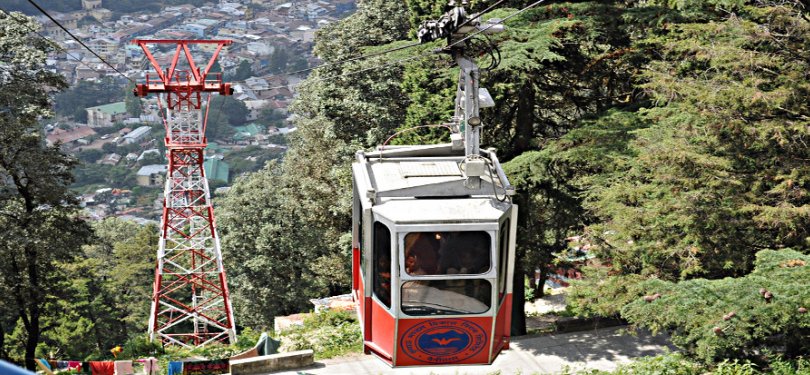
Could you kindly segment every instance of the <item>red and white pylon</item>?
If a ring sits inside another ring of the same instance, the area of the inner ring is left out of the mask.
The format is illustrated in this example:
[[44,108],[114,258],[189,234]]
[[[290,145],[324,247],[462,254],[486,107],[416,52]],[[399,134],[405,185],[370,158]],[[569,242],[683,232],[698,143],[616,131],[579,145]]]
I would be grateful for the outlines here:
[[[208,74],[223,46],[231,44],[231,40],[134,40],[133,43],[139,45],[156,71],[156,75],[147,75],[145,84],[138,84],[133,92],[138,96],[145,96],[151,93],[165,95],[167,104],[164,121],[168,166],[165,183],[164,200],[150,319],[148,331],[152,340],[158,339],[167,344],[195,347],[218,341],[234,343],[236,339],[235,326],[208,184],[204,170],[204,150],[207,144],[205,133],[207,114],[203,117],[201,102],[203,93],[216,93],[229,96],[233,91],[228,83],[223,83],[220,73]],[[190,44],[209,44],[217,46],[205,69],[201,70],[195,65],[189,48]],[[147,47],[154,44],[176,45],[170,68],[163,70]],[[182,52],[188,61],[188,69],[177,69]]]

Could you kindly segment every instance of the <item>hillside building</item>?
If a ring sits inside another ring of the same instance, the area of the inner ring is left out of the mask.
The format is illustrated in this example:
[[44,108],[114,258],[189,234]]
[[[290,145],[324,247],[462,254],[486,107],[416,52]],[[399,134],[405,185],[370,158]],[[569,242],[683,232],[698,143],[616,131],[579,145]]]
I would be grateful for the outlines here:
[[104,105],[92,107],[86,109],[88,118],[87,121],[89,126],[93,128],[112,126],[115,122],[122,121],[126,118],[127,114],[126,109],[125,102],[121,101],[121,102],[112,103]]

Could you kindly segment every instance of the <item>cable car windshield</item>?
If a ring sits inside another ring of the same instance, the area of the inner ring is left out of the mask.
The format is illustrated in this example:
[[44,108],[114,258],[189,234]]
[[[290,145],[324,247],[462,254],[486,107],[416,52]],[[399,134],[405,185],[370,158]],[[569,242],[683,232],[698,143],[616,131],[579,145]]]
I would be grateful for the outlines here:
[[479,314],[490,310],[492,288],[489,281],[482,279],[462,279],[460,280],[437,280],[409,281],[402,284],[401,292],[402,300],[401,308],[404,313],[414,316],[435,315],[446,315]]
[[465,274],[470,275],[487,273],[491,267],[491,236],[485,231],[456,231],[454,232],[415,232],[409,233],[404,237],[405,271],[409,276]]

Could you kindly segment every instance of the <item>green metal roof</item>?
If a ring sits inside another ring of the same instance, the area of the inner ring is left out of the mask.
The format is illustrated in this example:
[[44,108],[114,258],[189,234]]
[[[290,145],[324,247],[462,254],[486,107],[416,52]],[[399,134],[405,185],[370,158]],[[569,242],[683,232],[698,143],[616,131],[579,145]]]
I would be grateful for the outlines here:
[[95,109],[100,111],[106,114],[113,115],[126,112],[126,107],[125,102],[121,101],[122,102],[117,102],[104,105],[87,108],[88,109]]
[[243,126],[233,127],[236,133],[235,135],[242,133],[246,133],[250,137],[254,137],[257,135],[262,133],[263,131],[262,127],[254,123]]
[[205,159],[204,165],[204,169],[206,177],[210,180],[220,180],[225,182],[229,182],[229,165],[223,161],[219,159],[215,158]]
[[206,149],[209,150],[210,150],[215,153],[218,152],[225,150],[225,148],[224,148],[217,143],[215,142],[208,142],[207,145]]

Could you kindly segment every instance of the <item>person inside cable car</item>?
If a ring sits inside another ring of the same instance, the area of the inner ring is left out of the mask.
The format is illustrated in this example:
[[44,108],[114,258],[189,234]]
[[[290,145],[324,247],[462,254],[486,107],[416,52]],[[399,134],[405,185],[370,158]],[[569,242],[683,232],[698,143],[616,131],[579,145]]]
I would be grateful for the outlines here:
[[434,275],[438,273],[438,264],[439,242],[437,238],[438,234],[425,233],[409,233],[405,239],[405,266],[406,272],[410,275]]
[[[418,232],[405,235],[405,271],[410,276],[466,274],[479,274],[489,271],[489,236],[483,232]],[[491,284],[485,280],[468,278],[455,280],[415,280],[402,283],[402,308],[405,313],[411,315],[443,315],[474,314],[486,312],[490,305]]]

